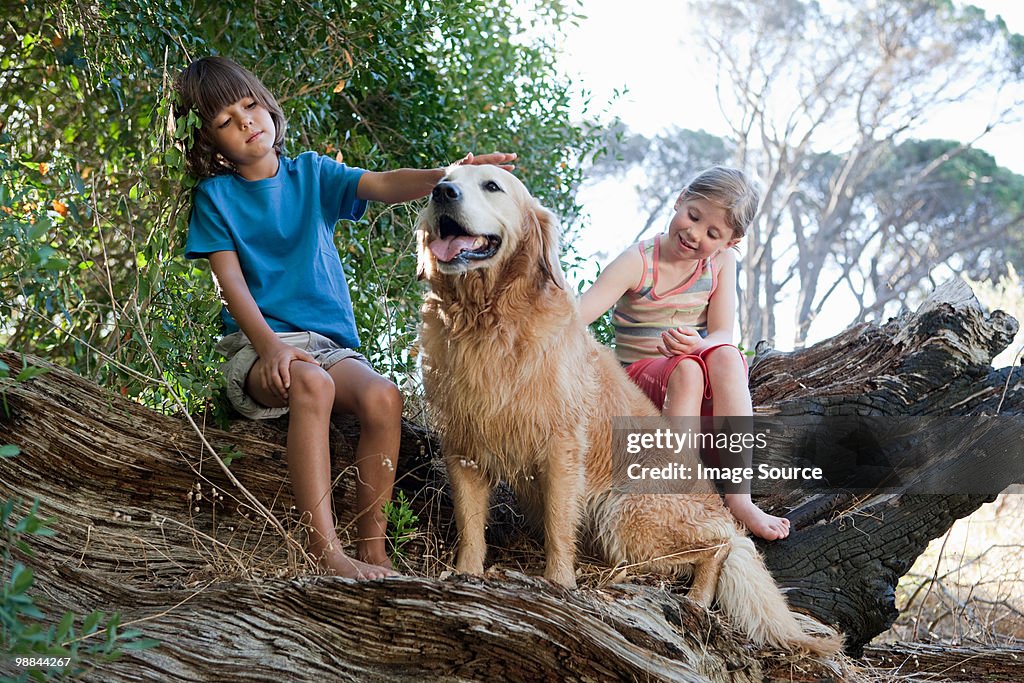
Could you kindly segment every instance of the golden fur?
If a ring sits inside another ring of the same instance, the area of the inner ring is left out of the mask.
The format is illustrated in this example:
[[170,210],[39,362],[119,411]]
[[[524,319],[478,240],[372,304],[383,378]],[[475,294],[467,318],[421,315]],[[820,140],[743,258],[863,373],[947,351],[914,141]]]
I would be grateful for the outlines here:
[[622,371],[612,352],[595,341],[583,324],[559,266],[556,221],[512,174],[492,166],[460,166],[450,169],[421,215],[417,230],[420,275],[431,285],[422,310],[422,365],[429,412],[442,439],[460,538],[456,567],[461,572],[482,574],[486,550],[484,538],[490,491],[499,479],[510,483],[526,514],[544,530],[547,579],[568,587],[575,587],[574,561],[578,530],[582,530],[610,565],[628,564],[671,575],[693,573],[692,598],[708,606],[715,597],[729,617],[757,643],[834,654],[842,643],[833,632],[791,612],[750,539],[737,526],[710,483],[694,495],[627,494],[612,488],[612,418],[618,416],[656,416],[660,413]]

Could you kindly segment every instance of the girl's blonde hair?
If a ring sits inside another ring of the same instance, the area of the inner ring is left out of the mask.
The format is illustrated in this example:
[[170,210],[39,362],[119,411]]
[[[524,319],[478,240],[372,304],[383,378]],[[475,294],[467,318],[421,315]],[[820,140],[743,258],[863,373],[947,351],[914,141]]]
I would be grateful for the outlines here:
[[217,114],[226,107],[246,97],[251,97],[268,110],[275,125],[276,133],[273,147],[279,154],[283,153],[283,141],[287,124],[282,109],[273,96],[256,76],[232,60],[218,56],[210,56],[191,62],[176,78],[174,86],[176,97],[174,114],[176,118],[186,116],[190,110],[194,110],[204,124],[191,138],[191,144],[186,150],[186,160],[189,172],[201,178],[233,172],[233,164],[218,153],[208,126]]
[[678,198],[679,202],[694,198],[703,198],[725,209],[728,225],[733,230],[733,238],[740,238],[744,236],[754,220],[760,200],[760,191],[756,183],[740,170],[722,166],[713,166],[699,173],[683,189]]

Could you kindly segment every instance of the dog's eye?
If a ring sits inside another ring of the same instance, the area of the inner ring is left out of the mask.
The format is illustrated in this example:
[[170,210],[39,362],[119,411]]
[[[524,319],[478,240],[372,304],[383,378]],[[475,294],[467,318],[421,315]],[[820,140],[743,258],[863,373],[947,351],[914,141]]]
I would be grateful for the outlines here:
[[494,181],[488,181],[482,185],[484,189],[489,192],[503,192],[502,188]]

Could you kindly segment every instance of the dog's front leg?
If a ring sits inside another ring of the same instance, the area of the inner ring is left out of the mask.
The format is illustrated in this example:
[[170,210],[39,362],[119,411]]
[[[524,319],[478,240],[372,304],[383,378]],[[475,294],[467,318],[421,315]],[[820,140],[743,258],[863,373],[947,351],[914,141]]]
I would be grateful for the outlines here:
[[482,574],[486,552],[485,527],[487,521],[490,486],[485,476],[481,474],[476,463],[463,456],[456,455],[447,457],[446,463],[452,490],[456,525],[459,533],[459,544],[456,563],[456,569],[459,573]]
[[581,445],[573,440],[566,440],[553,444],[546,471],[542,474],[543,488],[546,566],[544,578],[569,588],[576,588],[574,564],[577,532],[581,518],[585,479],[585,469]]

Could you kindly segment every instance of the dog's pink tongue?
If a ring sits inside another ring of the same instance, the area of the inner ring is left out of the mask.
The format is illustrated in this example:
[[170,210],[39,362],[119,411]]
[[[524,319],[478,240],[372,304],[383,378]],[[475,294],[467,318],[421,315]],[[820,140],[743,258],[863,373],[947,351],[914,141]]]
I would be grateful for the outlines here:
[[454,259],[463,251],[468,251],[476,249],[483,245],[486,241],[484,237],[459,236],[435,240],[430,243],[429,247],[439,261],[448,262]]

